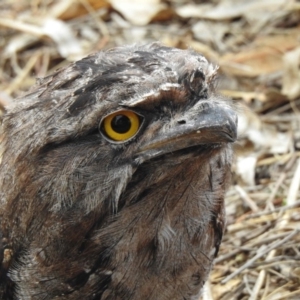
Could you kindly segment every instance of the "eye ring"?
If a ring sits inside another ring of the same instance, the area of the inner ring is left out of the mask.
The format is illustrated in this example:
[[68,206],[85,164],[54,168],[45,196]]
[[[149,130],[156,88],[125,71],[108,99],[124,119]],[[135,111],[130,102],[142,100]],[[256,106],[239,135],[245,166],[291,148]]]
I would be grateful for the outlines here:
[[128,140],[132,138],[136,135],[139,130],[142,123],[142,117],[134,112],[130,110],[120,110],[106,116],[101,120],[100,127],[101,132],[109,141],[118,142],[123,142]]

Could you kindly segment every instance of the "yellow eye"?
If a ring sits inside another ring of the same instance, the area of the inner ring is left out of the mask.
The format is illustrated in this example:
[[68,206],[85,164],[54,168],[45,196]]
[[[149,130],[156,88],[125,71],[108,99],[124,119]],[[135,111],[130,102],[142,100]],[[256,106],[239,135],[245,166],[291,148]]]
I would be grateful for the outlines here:
[[122,110],[111,114],[107,116],[103,119],[101,128],[104,134],[109,138],[115,141],[125,141],[131,138],[138,132],[140,125],[140,118],[137,114],[132,111],[126,110]]

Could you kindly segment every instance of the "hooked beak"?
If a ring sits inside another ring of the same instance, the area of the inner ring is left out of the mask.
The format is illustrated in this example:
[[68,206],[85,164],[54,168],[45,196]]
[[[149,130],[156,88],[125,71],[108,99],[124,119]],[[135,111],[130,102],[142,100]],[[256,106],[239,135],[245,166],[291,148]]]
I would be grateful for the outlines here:
[[177,120],[171,123],[175,125],[166,128],[162,128],[151,141],[141,146],[138,152],[138,157],[143,161],[168,153],[198,145],[221,144],[234,142],[237,137],[237,116],[233,109],[226,105],[221,103],[215,103],[210,101],[210,102],[201,103],[201,109],[192,108]]

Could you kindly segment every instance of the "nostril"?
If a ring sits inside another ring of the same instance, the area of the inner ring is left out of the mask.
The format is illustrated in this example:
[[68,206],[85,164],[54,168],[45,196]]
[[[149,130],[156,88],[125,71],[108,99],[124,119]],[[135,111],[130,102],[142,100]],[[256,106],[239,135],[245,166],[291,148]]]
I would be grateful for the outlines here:
[[180,120],[179,119],[178,124],[183,125],[181,124],[186,124],[186,121],[184,120]]

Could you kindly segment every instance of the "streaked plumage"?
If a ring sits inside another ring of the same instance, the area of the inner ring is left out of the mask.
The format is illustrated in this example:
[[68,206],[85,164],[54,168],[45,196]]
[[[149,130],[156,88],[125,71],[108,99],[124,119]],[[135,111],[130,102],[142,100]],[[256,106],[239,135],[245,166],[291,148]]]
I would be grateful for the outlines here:
[[[144,46],[128,46],[97,53],[77,62],[39,81],[29,94],[18,100],[9,108],[2,121],[3,155],[0,170],[0,232],[1,236],[0,249],[0,299],[143,299],[156,300],[197,299],[208,276],[220,244],[224,228],[224,194],[230,180],[230,169],[232,158],[232,143],[236,138],[236,115],[229,101],[217,95],[214,86],[216,70],[204,57],[190,50],[180,50],[153,44]],[[123,142],[110,140],[103,131],[103,119],[118,110],[128,110],[137,114],[141,127],[133,137]]]

